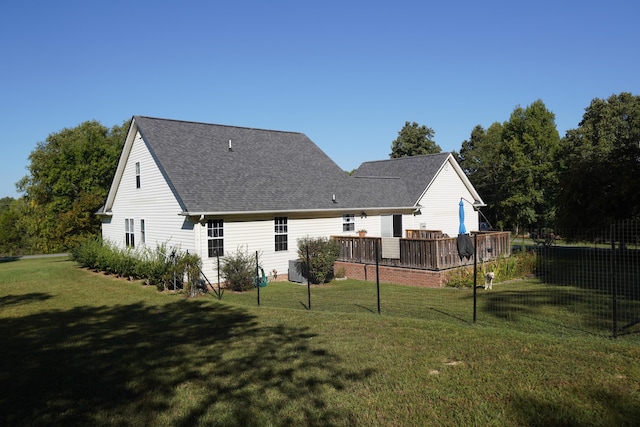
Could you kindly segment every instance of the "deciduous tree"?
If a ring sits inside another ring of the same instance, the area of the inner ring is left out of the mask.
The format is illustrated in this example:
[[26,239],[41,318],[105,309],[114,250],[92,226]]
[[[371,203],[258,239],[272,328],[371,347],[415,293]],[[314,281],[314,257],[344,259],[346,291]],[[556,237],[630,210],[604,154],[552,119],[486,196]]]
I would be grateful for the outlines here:
[[108,129],[96,121],[87,121],[74,128],[66,129],[49,135],[45,142],[40,142],[30,155],[29,174],[17,184],[19,191],[24,192],[27,203],[28,214],[20,219],[20,226],[29,238],[33,251],[46,252],[64,250],[74,243],[80,237],[99,233],[100,223],[94,214],[106,197],[110,185],[114,175],[118,159],[128,128],[128,123]]
[[525,108],[516,107],[503,128],[501,154],[504,159],[504,171],[500,185],[501,200],[497,203],[506,220],[516,229],[520,226],[529,227],[541,227],[549,225],[554,219],[556,198],[558,187],[558,167],[560,144],[560,139],[555,122],[555,115],[549,111],[540,99]]
[[473,129],[470,139],[464,141],[457,159],[462,168],[487,205],[482,211],[485,216],[491,219],[491,223],[494,227],[503,225],[498,204],[500,200],[504,168],[504,157],[501,152],[503,125],[495,121],[486,131],[482,126],[478,125]]
[[502,124],[494,123],[486,131],[479,125],[472,132],[470,140],[464,141],[458,158],[463,169],[488,205],[486,209],[489,217],[495,220],[493,226],[511,228],[517,231],[521,227],[530,227],[543,226],[553,219],[557,190],[557,179],[558,157],[560,140],[556,127],[554,114],[548,110],[542,101],[538,100],[526,108],[516,107],[508,120]]
[[621,93],[605,99],[594,98],[586,109],[581,122],[577,128],[568,131],[563,141],[563,155],[566,165],[561,176],[561,193],[559,199],[558,226],[573,229],[576,238],[591,228],[608,227],[611,221],[623,219],[640,217],[640,193],[638,187],[640,180],[640,96],[629,93]]
[[398,133],[398,137],[392,143],[392,151],[389,157],[396,158],[428,154],[434,154],[442,152],[441,148],[433,139],[436,131],[424,125],[420,126],[415,122],[411,123],[407,121],[403,127]]

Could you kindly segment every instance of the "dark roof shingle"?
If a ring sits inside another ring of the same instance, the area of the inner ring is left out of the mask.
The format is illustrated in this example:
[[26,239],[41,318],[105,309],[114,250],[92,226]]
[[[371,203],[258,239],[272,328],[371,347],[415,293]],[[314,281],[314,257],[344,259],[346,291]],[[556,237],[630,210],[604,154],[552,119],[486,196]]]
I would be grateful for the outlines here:
[[451,153],[444,152],[442,153],[398,158],[385,160],[366,162],[359,167],[354,174],[355,178],[376,177],[394,177],[400,180],[404,184],[413,205],[418,202],[421,195],[434,178]]
[[[397,179],[356,179],[349,176],[305,135],[301,133],[258,129],[134,116],[135,123],[164,175],[187,213],[323,210],[376,207],[411,207],[412,203],[404,183]],[[337,204],[331,200],[335,193]]]

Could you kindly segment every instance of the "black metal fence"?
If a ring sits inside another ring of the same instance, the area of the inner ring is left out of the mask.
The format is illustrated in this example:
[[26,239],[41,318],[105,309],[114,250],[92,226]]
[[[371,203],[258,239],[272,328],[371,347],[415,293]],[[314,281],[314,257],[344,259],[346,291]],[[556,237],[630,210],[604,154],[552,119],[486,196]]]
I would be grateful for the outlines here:
[[[613,336],[629,331],[632,327],[640,322],[640,222],[630,220],[613,223],[608,229],[592,230],[554,230],[553,237],[549,238],[549,232],[540,232],[537,236],[548,235],[534,248],[537,254],[536,275],[547,287],[555,290],[556,300],[568,310],[581,312],[586,326],[609,330]],[[572,236],[580,241],[566,240],[565,236]]]

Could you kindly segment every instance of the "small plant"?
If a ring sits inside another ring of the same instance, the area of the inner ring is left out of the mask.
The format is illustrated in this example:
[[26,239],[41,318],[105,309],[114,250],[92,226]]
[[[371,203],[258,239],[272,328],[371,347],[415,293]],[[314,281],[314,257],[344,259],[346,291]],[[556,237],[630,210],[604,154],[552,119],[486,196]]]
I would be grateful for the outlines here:
[[445,285],[448,287],[461,288],[469,288],[473,287],[473,269],[469,269],[467,266],[463,268],[458,268],[451,270],[446,273]]
[[[298,256],[301,263],[302,271],[310,273],[308,279],[313,283],[324,284],[328,278],[332,275],[334,263],[340,254],[340,247],[337,241],[322,237],[316,238],[306,237],[298,240]],[[309,260],[309,265],[307,265],[307,253]]]
[[220,270],[221,276],[225,278],[227,284],[232,290],[242,292],[250,289],[254,287],[255,265],[255,258],[249,254],[249,252],[240,245],[235,253],[227,255],[222,259]]

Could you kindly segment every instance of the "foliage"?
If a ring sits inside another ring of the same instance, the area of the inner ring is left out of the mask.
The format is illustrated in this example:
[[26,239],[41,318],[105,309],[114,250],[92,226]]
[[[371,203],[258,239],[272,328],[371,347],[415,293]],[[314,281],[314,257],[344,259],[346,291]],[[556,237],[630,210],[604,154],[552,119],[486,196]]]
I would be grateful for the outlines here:
[[560,140],[555,121],[555,115],[549,111],[541,100],[538,100],[524,109],[517,107],[504,127],[502,153],[507,160],[504,164],[505,179],[501,182],[503,196],[499,204],[506,220],[515,226],[516,232],[518,226],[530,227],[534,225],[541,227],[553,221],[555,204],[558,186],[558,169]]
[[420,126],[416,121],[411,123],[407,121],[403,127],[398,133],[398,137],[392,143],[392,151],[390,155],[391,158],[396,158],[428,154],[436,154],[442,152],[441,148],[433,139],[436,131],[424,125]]
[[503,125],[495,121],[486,131],[482,126],[478,125],[472,130],[470,139],[463,142],[460,152],[457,157],[458,162],[472,183],[487,205],[483,210],[486,217],[491,218],[492,226],[498,226],[503,217],[499,207],[500,195],[498,191],[504,178],[504,171],[505,156],[501,153]]
[[18,224],[23,213],[26,209],[26,204],[24,198],[16,199],[8,197],[0,199],[0,255],[7,255],[12,256],[25,254],[25,241],[24,235],[18,227]]
[[[323,237],[313,238],[308,236],[298,240],[298,257],[301,263],[301,266],[304,272],[308,272],[310,282],[322,284],[333,274],[333,267],[336,260],[340,254],[340,247],[337,241]],[[307,264],[307,255],[309,260],[309,264]]]
[[120,152],[126,136],[128,122],[108,129],[96,121],[87,121],[73,128],[50,134],[44,142],[40,142],[30,155],[29,174],[17,183],[18,190],[25,193],[26,202],[26,212],[21,217],[17,226],[28,239],[27,245],[30,251],[42,253],[62,251],[72,247],[86,236],[97,235],[100,229],[100,221],[94,214],[104,201],[114,175]]
[[[477,266],[477,285],[480,286],[484,284],[484,275],[489,272],[495,272],[494,282],[499,282],[532,276],[535,272],[536,260],[536,253],[532,251],[523,251],[511,255],[510,257],[501,257],[494,261],[484,262]],[[446,283],[446,287],[465,288],[473,287],[473,268],[465,267],[454,269],[447,272]]]
[[499,228],[508,227],[517,231],[519,227],[543,226],[553,221],[558,188],[558,177],[560,141],[555,122],[555,115],[549,111],[540,99],[525,108],[516,107],[508,120],[502,125],[495,123],[485,132],[482,127],[476,125],[469,141],[464,141],[458,159],[474,185],[488,204],[490,214]]
[[199,278],[201,260],[197,255],[173,251],[171,256],[167,256],[168,252],[165,244],[158,246],[154,251],[147,248],[133,250],[129,248],[122,249],[108,242],[104,242],[98,237],[90,237],[85,239],[70,250],[71,258],[81,266],[110,274],[133,279],[143,279],[147,284],[156,286],[159,290],[172,289],[174,285],[182,290],[190,296],[195,296],[201,288]]
[[561,176],[557,226],[574,230],[576,234],[563,236],[569,238],[580,238],[580,230],[605,227],[613,220],[640,217],[640,193],[637,189],[640,178],[640,96],[629,93],[622,93],[605,99],[595,98],[586,109],[578,128],[569,130],[563,140],[563,156],[566,160]]
[[241,292],[253,288],[254,284],[254,278],[256,274],[255,258],[248,252],[248,249],[239,246],[236,252],[231,254],[226,254],[221,260],[220,272],[222,277],[226,280],[227,284],[232,290]]
[[169,266],[164,283],[170,283],[173,278],[175,277],[183,290],[188,296],[195,297],[202,288],[200,279],[201,263],[200,257],[195,254],[177,252],[175,255],[175,260],[173,263],[169,262]]

